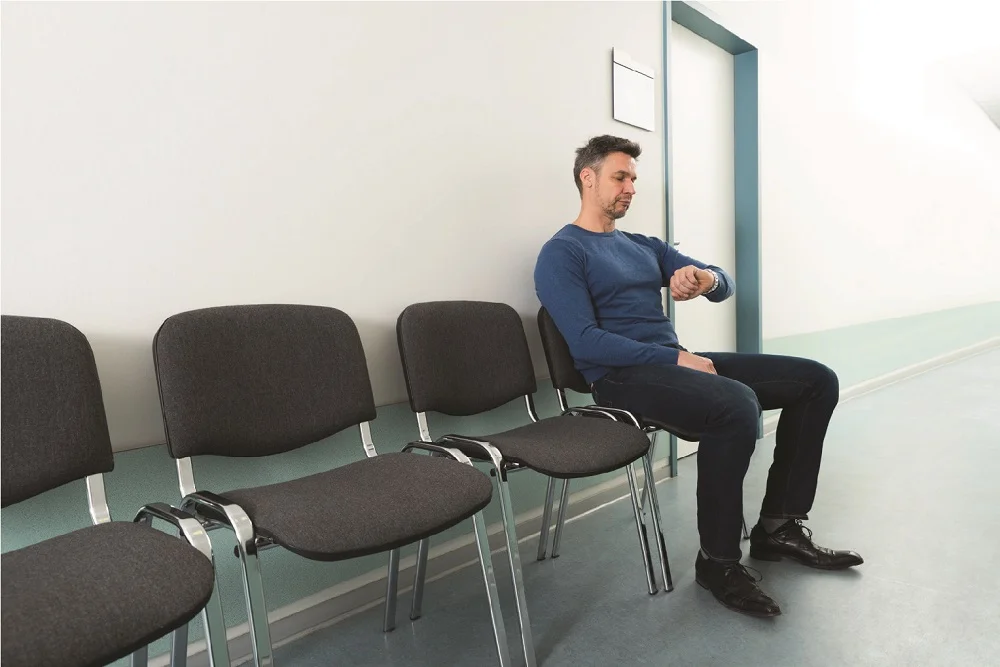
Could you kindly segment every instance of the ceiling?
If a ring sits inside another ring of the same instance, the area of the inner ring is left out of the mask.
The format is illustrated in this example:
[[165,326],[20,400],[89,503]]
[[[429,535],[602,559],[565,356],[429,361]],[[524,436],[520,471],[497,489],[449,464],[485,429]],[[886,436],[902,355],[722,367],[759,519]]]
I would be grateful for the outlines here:
[[991,50],[985,49],[977,53],[964,54],[963,56],[947,59],[943,62],[958,82],[1000,129],[1000,47]]
[[851,0],[859,32],[869,40],[868,48],[874,52],[891,53],[898,61],[918,70],[943,70],[959,84],[1000,128],[1000,41],[997,37],[997,28],[1000,24],[1000,2],[979,0],[949,0],[948,4],[934,0]]

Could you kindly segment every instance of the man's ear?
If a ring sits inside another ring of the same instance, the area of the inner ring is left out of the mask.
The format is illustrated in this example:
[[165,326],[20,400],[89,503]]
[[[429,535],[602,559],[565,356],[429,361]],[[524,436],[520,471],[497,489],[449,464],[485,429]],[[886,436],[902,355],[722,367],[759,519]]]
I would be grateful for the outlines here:
[[596,174],[593,169],[588,167],[583,169],[580,176],[582,184],[585,188],[589,188],[594,187],[596,180]]

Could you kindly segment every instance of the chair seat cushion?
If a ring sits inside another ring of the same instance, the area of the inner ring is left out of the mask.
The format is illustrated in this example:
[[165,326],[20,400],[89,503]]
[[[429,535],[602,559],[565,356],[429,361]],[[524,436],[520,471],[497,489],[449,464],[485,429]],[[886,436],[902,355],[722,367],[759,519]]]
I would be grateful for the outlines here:
[[504,458],[521,464],[550,476],[560,478],[584,477],[617,470],[647,454],[650,443],[644,432],[632,425],[603,418],[566,415],[548,418],[497,434],[475,438],[492,444],[503,454]]
[[92,526],[4,554],[0,560],[2,584],[2,658],[4,667],[56,665],[64,666],[104,665],[125,656],[192,620],[208,602],[213,590],[214,570],[211,561],[183,540],[143,525],[123,521]]
[[686,432],[674,426],[655,420],[640,417],[643,427],[650,430],[662,430],[677,437],[682,440],[693,442],[698,442],[702,436],[692,433]]
[[486,474],[470,466],[448,458],[414,453],[389,453],[339,467],[333,470],[282,483],[228,492],[221,495],[244,508],[258,533],[307,558],[324,561],[341,560],[390,550],[436,534],[453,526],[484,508],[492,499],[492,483]]

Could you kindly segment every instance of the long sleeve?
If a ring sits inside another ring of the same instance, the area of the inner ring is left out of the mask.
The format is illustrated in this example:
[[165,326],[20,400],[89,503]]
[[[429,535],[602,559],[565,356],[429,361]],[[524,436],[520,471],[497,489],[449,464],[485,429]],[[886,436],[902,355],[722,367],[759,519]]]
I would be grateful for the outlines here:
[[587,284],[584,250],[569,240],[553,239],[544,246],[539,256],[534,275],[536,293],[540,302],[548,311],[567,342],[574,359],[590,364],[612,367],[652,364],[677,364],[678,349],[654,343],[644,343],[601,329],[598,325]]
[[693,265],[701,269],[711,270],[719,276],[719,286],[713,292],[703,295],[707,300],[714,302],[721,302],[731,297],[735,292],[735,281],[725,270],[717,266],[708,264],[682,254],[674,247],[658,239],[653,239],[663,274],[664,280],[664,286],[669,286],[670,279],[675,271],[689,265]]

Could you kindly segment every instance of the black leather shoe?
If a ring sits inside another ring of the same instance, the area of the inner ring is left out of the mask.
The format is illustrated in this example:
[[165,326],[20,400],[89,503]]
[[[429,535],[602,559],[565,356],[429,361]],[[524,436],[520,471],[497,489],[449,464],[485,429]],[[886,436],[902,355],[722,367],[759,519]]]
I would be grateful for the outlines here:
[[801,521],[795,520],[788,522],[769,535],[760,524],[756,525],[751,532],[749,553],[752,558],[770,561],[779,561],[785,557],[790,558],[810,567],[827,570],[839,570],[859,565],[864,562],[860,555],[852,551],[836,551],[816,545],[812,540],[812,531],[802,525]]
[[781,614],[778,604],[757,586],[758,579],[754,579],[743,564],[714,561],[706,558],[699,552],[696,562],[696,581],[703,587],[709,590],[727,608],[746,614],[759,617],[773,617]]

